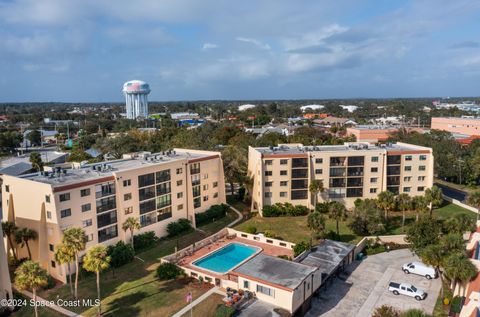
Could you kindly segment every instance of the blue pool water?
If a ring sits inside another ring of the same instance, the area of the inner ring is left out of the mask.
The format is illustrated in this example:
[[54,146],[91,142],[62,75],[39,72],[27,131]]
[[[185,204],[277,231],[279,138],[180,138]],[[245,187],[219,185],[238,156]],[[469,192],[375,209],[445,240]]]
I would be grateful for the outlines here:
[[227,272],[257,252],[259,248],[254,247],[241,244],[237,243],[231,243],[221,249],[210,254],[203,258],[192,263],[199,267],[222,274]]

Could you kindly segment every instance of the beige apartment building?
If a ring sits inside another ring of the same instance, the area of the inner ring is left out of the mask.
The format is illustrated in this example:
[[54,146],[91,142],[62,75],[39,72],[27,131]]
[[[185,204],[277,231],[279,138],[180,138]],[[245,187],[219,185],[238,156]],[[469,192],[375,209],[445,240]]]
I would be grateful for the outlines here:
[[[182,218],[187,218],[195,225],[195,214],[203,212],[213,205],[225,203],[225,189],[222,158],[218,152],[201,151],[184,149],[176,149],[167,152],[157,153],[142,152],[125,155],[123,159],[80,166],[72,169],[58,169],[54,171],[31,174],[18,177],[3,175],[3,208],[9,221],[14,221],[18,227],[26,227],[34,229],[38,234],[38,239],[31,242],[32,258],[40,263],[54,278],[66,282],[65,269],[54,260],[55,246],[61,242],[63,230],[70,227],[80,227],[84,229],[88,238],[87,249],[97,244],[111,245],[121,241],[130,241],[130,233],[122,231],[122,223],[129,217],[137,217],[142,227],[136,234],[153,230],[159,237],[167,235],[166,228],[168,224]],[[27,257],[27,250],[17,247],[20,257]]]
[[[13,299],[12,292],[12,288],[9,271],[7,255],[6,248],[6,239],[3,239],[0,244],[0,300],[7,299]],[[2,312],[8,308],[6,306],[0,305],[0,315],[2,315]],[[0,237],[3,237],[2,227],[0,225]]]
[[442,130],[447,131],[453,133],[469,135],[469,136],[476,135],[480,135],[480,118],[470,117],[432,117],[431,122],[431,129]]
[[304,146],[300,144],[281,144],[276,147],[269,147],[249,148],[248,174],[253,178],[252,210],[257,210],[262,214],[262,206],[288,202],[294,205],[303,205],[313,209],[314,200],[308,186],[313,179],[323,180],[325,191],[318,195],[318,201],[340,201],[348,208],[353,208],[356,198],[376,198],[379,192],[388,190],[396,194],[405,193],[414,196],[423,195],[425,190],[433,185],[433,174],[434,160],[431,148],[402,143],[377,145],[366,143],[346,143],[342,145],[314,146]]

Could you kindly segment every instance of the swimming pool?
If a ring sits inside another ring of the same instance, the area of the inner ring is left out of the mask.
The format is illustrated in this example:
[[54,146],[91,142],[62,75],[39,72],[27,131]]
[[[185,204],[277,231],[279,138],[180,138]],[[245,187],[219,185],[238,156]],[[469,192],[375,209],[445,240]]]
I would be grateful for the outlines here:
[[238,265],[246,259],[258,252],[261,248],[246,245],[238,243],[232,243],[192,263],[193,265],[218,273],[224,274]]

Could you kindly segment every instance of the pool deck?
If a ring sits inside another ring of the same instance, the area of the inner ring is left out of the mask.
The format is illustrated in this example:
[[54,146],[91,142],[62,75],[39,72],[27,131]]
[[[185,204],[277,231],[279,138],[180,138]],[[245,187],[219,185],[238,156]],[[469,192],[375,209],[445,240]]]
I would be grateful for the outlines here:
[[[204,247],[197,250],[191,255],[185,257],[181,259],[178,265],[196,271],[221,279],[228,279],[228,275],[233,273],[221,274],[206,270],[192,264],[192,263],[208,254],[220,249],[227,245],[231,243],[241,243],[250,246],[254,246],[263,249],[253,257],[259,254],[262,254],[274,256],[285,255],[293,258],[293,250],[286,248],[255,241],[238,237],[230,239],[224,238]],[[233,267],[231,271],[233,271]]]

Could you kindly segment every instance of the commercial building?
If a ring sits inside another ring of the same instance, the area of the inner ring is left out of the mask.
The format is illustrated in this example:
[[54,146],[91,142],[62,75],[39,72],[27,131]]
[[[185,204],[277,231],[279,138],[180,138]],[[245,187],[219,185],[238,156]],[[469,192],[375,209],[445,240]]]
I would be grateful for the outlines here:
[[406,127],[374,125],[359,125],[352,127],[347,127],[346,132],[347,135],[354,135],[357,142],[369,142],[374,143],[387,141],[391,136],[402,128],[409,132],[415,131],[420,133],[424,133],[424,129],[420,128],[412,127]]
[[474,135],[480,135],[480,118],[470,117],[432,117],[431,122],[431,129],[442,130],[447,131],[453,133],[463,134],[471,136]]
[[[168,224],[181,218],[187,218],[195,225],[195,214],[203,212],[213,205],[225,203],[225,189],[222,158],[218,152],[201,151],[182,149],[176,149],[166,152],[153,154],[144,152],[125,155],[123,159],[93,164],[89,164],[73,169],[56,169],[55,171],[30,174],[18,177],[3,175],[3,209],[5,217],[10,221],[14,221],[18,227],[28,227],[38,232],[38,239],[30,242],[33,260],[40,262],[54,278],[65,282],[65,272],[63,267],[54,261],[55,246],[61,241],[63,230],[70,227],[80,227],[84,229],[88,239],[87,248],[97,244],[111,245],[121,241],[130,241],[130,233],[122,230],[122,223],[129,217],[138,218],[142,228],[137,233],[152,231],[159,237],[166,235],[166,228]],[[26,249],[19,249],[20,258],[26,256]]]
[[376,198],[379,192],[389,190],[396,194],[401,193],[406,193],[413,196],[424,194],[425,189],[433,186],[433,172],[434,162],[431,148],[422,147],[403,143],[376,145],[365,143],[346,143],[342,145],[314,146],[304,146],[300,144],[282,144],[276,147],[269,147],[249,148],[248,175],[253,178],[252,209],[262,213],[262,206],[288,202],[297,205],[303,205],[313,209],[314,198],[309,189],[309,185],[313,179],[323,180],[325,191],[318,195],[318,201],[340,201],[350,208],[354,206],[354,201],[358,198]]
[[[0,237],[2,237],[2,241],[0,243],[0,300],[9,299],[13,298],[12,294],[12,290],[7,256],[5,240],[3,237],[2,227],[0,225]],[[0,306],[0,315],[2,315],[3,311],[7,308]]]

